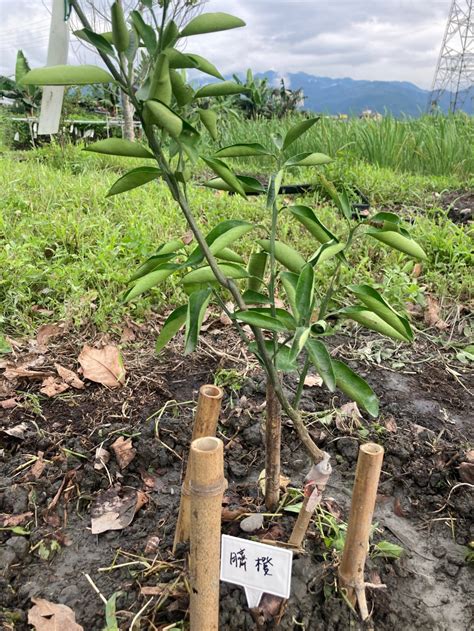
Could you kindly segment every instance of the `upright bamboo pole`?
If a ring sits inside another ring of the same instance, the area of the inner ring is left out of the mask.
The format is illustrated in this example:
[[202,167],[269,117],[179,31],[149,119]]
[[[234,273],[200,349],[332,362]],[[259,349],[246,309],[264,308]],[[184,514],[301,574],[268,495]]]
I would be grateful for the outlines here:
[[267,380],[266,395],[266,428],[265,432],[266,436],[265,440],[266,444],[265,451],[265,505],[268,511],[272,511],[276,510],[279,502],[280,488],[280,466],[281,438],[281,407],[273,386],[269,380]]
[[[214,385],[202,385],[199,391],[198,403],[195,416],[192,435],[192,441],[207,436],[215,436],[217,424],[220,412],[223,395],[223,389]],[[188,459],[186,470],[181,493],[180,507],[173,546],[173,552],[175,551],[177,544],[188,541],[190,534],[190,491],[189,487],[190,477],[190,464]]]
[[191,519],[192,523],[190,539],[190,581],[191,585],[190,606],[190,631],[217,631],[219,614],[220,547],[222,501],[225,484],[223,469],[223,442],[215,437],[204,437],[192,442],[190,456]]
[[341,586],[346,588],[349,601],[354,605],[357,599],[362,617],[364,620],[368,617],[368,613],[365,592],[364,568],[369,544],[369,538],[377,491],[384,453],[383,447],[374,443],[367,443],[360,447],[357,465],[346,539],[339,570],[339,577]]

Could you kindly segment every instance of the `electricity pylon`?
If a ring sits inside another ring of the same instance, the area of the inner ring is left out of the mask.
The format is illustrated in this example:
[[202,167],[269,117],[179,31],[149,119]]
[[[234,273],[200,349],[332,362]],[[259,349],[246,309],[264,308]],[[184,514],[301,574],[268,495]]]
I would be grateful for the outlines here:
[[446,29],[428,102],[428,111],[435,111],[440,105],[441,99],[445,93],[450,93],[450,111],[453,112],[461,108],[473,91],[474,85],[474,0],[453,0],[451,6]]

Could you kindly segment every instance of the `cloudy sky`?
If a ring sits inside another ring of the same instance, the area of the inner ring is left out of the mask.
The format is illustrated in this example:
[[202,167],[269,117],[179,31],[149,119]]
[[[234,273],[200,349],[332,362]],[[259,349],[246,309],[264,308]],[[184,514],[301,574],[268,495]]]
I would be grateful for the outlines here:
[[[451,1],[444,0],[208,0],[206,11],[225,11],[242,17],[247,22],[247,28],[225,33],[189,38],[187,50],[207,56],[225,73],[246,70],[249,66],[255,71],[274,70],[281,74],[300,71],[321,76],[379,80],[405,80],[428,89],[431,83]],[[13,74],[16,50],[21,47],[33,66],[45,65],[51,0],[0,0],[0,74]],[[69,62],[77,61],[74,49],[70,55]]]

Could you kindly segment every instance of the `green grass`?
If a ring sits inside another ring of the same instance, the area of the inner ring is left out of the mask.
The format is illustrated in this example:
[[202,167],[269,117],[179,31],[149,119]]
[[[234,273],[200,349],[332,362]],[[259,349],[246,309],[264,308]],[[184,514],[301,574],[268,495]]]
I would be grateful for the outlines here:
[[[143,320],[151,308],[159,310],[179,302],[182,297],[175,281],[171,280],[128,306],[120,301],[130,273],[165,240],[181,235],[188,230],[164,185],[151,184],[117,197],[105,199],[106,191],[124,169],[136,166],[135,161],[90,155],[71,146],[63,150],[54,147],[24,154],[4,154],[0,159],[0,183],[2,190],[2,207],[0,218],[0,330],[13,335],[32,331],[42,322],[66,318],[77,324],[90,320],[103,329],[121,321],[127,315]],[[459,188],[464,183],[459,177],[410,175],[402,177],[391,169],[372,166],[359,161],[338,160],[327,169],[330,176],[358,186],[368,194],[374,206],[380,208],[393,203],[404,203],[413,206],[413,235],[427,251],[430,260],[423,265],[423,275],[417,280],[412,277],[413,261],[368,239],[359,241],[343,274],[344,282],[369,280],[372,276],[397,306],[408,300],[420,301],[426,289],[458,301],[469,292],[470,240],[466,230],[453,224],[434,201],[433,192]],[[236,196],[212,192],[193,185],[190,199],[205,232],[226,217],[238,217],[266,225],[268,220],[262,198],[250,198],[247,202]],[[280,238],[300,247],[306,255],[312,254],[317,246],[304,229],[282,211]],[[344,235],[345,226],[331,206],[316,193],[299,200],[316,207],[319,217],[338,234]],[[252,232],[239,246],[242,253],[250,252],[256,233]],[[308,170],[292,177],[314,180],[314,172]],[[321,272],[328,272],[332,266],[329,261]]]

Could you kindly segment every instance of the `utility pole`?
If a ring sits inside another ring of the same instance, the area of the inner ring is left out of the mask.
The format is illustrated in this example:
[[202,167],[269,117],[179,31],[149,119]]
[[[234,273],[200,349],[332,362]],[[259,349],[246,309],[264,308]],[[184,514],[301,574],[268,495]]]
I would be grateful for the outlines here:
[[462,108],[464,102],[469,102],[469,95],[474,89],[474,0],[452,0],[448,21],[428,102],[428,112],[433,112],[440,106],[440,102],[445,93],[450,93],[450,113]]

